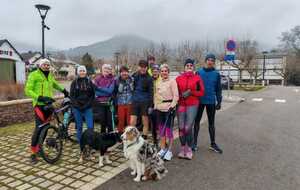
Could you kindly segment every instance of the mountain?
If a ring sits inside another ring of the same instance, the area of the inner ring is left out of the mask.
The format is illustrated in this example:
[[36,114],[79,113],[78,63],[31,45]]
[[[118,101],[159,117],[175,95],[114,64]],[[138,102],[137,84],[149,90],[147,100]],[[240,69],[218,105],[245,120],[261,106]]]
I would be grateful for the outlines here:
[[90,54],[95,58],[109,58],[113,57],[114,53],[123,49],[124,48],[128,48],[129,51],[136,50],[140,50],[147,47],[155,43],[152,41],[139,36],[133,35],[119,35],[112,37],[112,38],[105,41],[98,42],[90,45],[85,46],[81,46],[64,51],[64,52],[67,56],[74,57],[82,56],[86,53],[88,52]]

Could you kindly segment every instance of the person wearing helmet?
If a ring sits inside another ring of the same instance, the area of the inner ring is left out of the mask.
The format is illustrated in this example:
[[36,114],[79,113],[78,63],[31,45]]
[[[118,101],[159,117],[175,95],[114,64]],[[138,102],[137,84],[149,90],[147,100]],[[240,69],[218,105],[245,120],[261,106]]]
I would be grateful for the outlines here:
[[46,109],[46,105],[54,102],[53,95],[53,90],[55,89],[61,92],[66,96],[68,96],[68,91],[61,86],[55,79],[53,74],[50,71],[50,61],[47,59],[40,59],[39,62],[39,68],[29,74],[28,78],[25,85],[25,95],[31,98],[33,103],[35,118],[35,128],[31,140],[31,163],[35,165],[38,161],[37,156],[38,151],[39,153],[39,148],[38,141],[41,131],[40,125],[47,121],[52,113]]

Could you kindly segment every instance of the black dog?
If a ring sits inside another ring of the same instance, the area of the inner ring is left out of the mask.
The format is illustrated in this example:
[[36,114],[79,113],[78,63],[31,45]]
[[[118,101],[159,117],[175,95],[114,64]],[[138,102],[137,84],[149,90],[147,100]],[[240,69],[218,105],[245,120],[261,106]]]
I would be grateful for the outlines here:
[[85,153],[92,149],[99,151],[100,151],[99,160],[99,167],[100,167],[104,166],[103,159],[105,159],[105,162],[108,164],[112,163],[109,159],[108,155],[106,154],[108,149],[119,142],[122,142],[121,138],[121,134],[117,132],[105,133],[101,133],[95,132],[89,129],[84,131],[81,137],[80,148],[81,152],[81,156],[80,161],[82,161]]

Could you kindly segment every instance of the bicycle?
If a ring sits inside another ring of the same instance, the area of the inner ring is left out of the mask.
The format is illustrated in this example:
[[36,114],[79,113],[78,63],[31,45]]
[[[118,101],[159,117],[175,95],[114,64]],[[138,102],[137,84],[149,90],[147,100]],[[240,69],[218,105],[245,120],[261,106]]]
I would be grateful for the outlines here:
[[[43,128],[38,142],[40,147],[40,151],[39,153],[42,158],[48,163],[53,164],[59,160],[61,156],[63,148],[63,141],[69,140],[72,142],[77,142],[75,133],[72,133],[77,130],[70,129],[70,123],[75,119],[71,111],[71,102],[69,98],[64,98],[61,108],[56,109],[53,105],[54,102],[48,102],[46,106],[51,112],[51,119],[45,123],[39,126]],[[60,120],[59,113],[63,113],[64,117],[63,122]],[[51,124],[50,121],[54,121],[52,120],[56,120],[56,125]]]

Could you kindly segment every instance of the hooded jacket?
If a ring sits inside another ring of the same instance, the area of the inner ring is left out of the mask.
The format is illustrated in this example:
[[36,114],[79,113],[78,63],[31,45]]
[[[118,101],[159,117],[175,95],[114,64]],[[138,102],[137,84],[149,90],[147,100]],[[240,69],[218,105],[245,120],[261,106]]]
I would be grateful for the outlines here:
[[[204,86],[202,80],[200,76],[195,74],[192,72],[185,72],[176,78],[177,86],[178,84],[179,98],[179,102],[178,102],[180,106],[189,106],[198,105],[199,103],[199,97],[203,96],[204,94]],[[188,90],[189,88],[191,91],[191,95],[186,98],[183,97],[183,93]]]
[[92,82],[89,78],[85,77],[83,78],[77,78],[71,83],[70,92],[70,96],[72,104],[73,107],[82,110],[87,109],[92,107],[93,100],[95,99],[95,91],[94,86]]
[[33,106],[40,105],[44,105],[44,103],[38,102],[38,97],[40,96],[44,96],[52,98],[53,96],[53,90],[55,89],[62,92],[64,88],[56,81],[52,73],[49,73],[47,77],[46,76],[43,72],[42,70],[38,69],[37,70],[30,73],[27,80],[25,87],[25,95],[31,97],[33,102]]
[[113,75],[103,76],[105,75],[100,75],[95,79],[94,84],[95,84],[97,88],[96,93],[96,100],[99,102],[106,102],[110,100],[113,95],[115,86],[115,77],[114,79]]
[[137,72],[138,73],[133,74],[134,84],[133,99],[133,103],[137,102],[138,103],[146,103],[153,104],[153,80],[151,76],[147,73],[143,75]]

